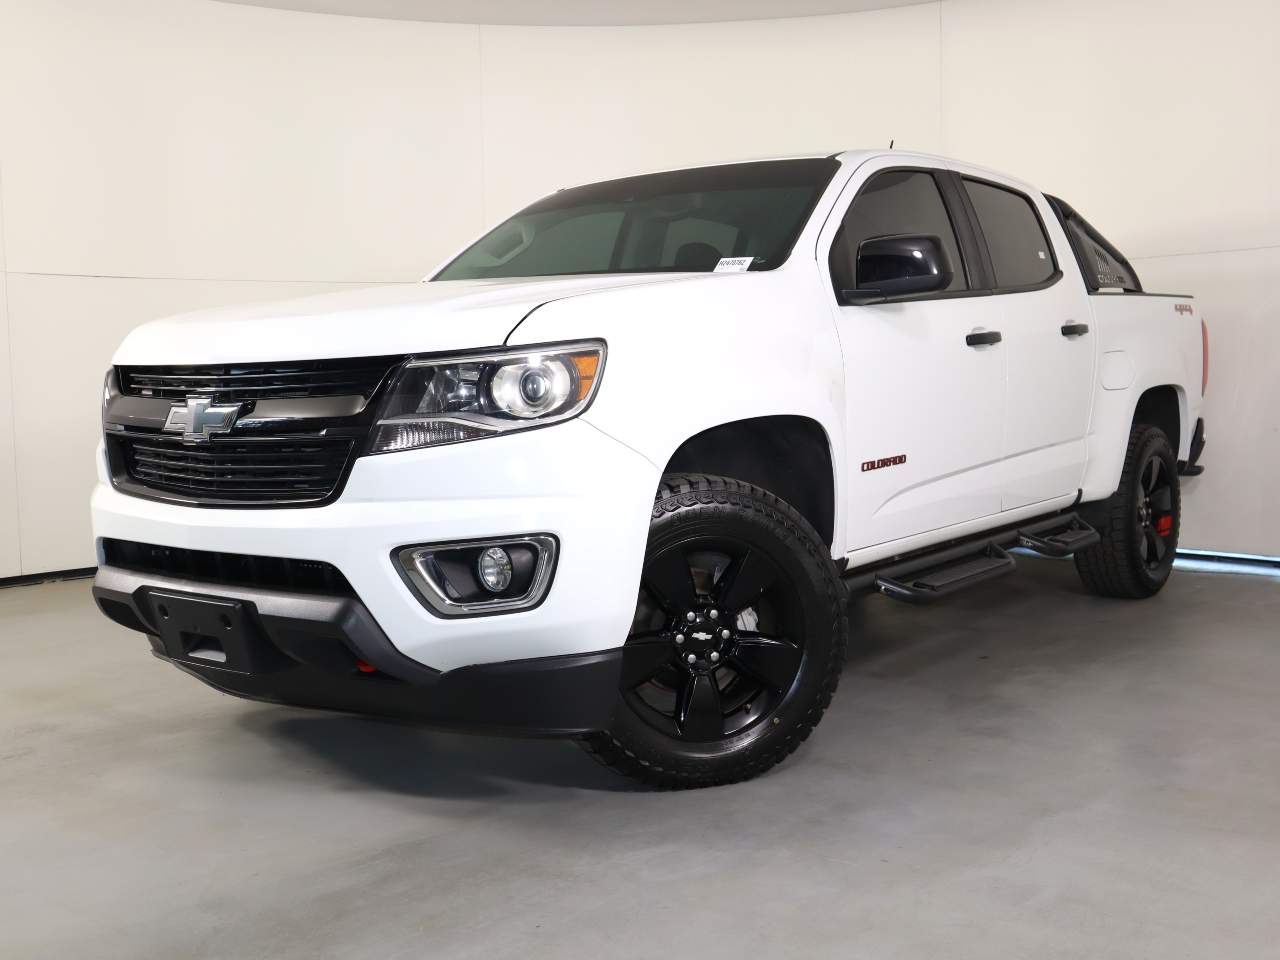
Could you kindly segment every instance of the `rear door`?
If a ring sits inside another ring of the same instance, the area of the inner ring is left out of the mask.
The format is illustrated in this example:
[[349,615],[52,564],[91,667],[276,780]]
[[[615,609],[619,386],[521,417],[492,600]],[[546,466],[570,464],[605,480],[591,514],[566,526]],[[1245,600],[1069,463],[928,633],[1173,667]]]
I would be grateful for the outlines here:
[[960,183],[984,245],[1007,363],[1007,394],[1003,422],[1001,509],[1008,510],[1076,494],[1083,479],[1094,374],[1096,333],[1092,328],[1088,297],[1058,221],[1042,197],[1009,184],[960,172]]
[[[980,343],[970,334],[999,331],[999,306],[980,292],[970,255],[975,248],[953,180],[945,170],[902,165],[892,157],[867,162],[852,179],[818,250],[825,251],[846,378],[848,551],[873,546],[999,513],[1001,495],[999,471],[1004,411],[1005,357],[1002,343]],[[840,305],[834,291],[853,287],[853,260],[859,243],[872,237],[903,235],[938,236],[954,271],[948,290],[888,303],[852,306]]]

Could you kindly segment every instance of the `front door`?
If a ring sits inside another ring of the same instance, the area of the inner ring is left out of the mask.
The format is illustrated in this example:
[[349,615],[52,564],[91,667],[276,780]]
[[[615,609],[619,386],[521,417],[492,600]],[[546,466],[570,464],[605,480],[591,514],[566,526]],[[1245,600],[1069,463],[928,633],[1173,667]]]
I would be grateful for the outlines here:
[[831,242],[829,264],[834,289],[851,288],[857,247],[865,239],[906,234],[938,237],[953,269],[947,290],[901,302],[835,307],[846,375],[848,552],[996,514],[1000,511],[999,463],[1002,449],[1006,370],[1003,343],[991,341],[999,328],[999,308],[991,297],[966,295],[970,282],[941,176],[931,169],[894,167],[879,160],[880,169],[856,176],[849,189],[857,192]]

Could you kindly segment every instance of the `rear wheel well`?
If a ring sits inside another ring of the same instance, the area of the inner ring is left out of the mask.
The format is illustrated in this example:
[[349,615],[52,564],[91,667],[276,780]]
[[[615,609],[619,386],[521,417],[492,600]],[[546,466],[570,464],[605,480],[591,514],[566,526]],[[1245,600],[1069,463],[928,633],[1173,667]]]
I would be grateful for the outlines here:
[[787,502],[805,517],[828,547],[832,545],[834,526],[835,486],[830,447],[825,431],[816,421],[802,416],[781,415],[741,420],[713,427],[685,440],[673,454],[663,473],[700,473],[731,477],[765,489]]
[[1140,397],[1136,406],[1133,420],[1133,424],[1146,424],[1158,427],[1164,431],[1176,455],[1180,446],[1181,406],[1177,390],[1174,386],[1165,385],[1147,389]]

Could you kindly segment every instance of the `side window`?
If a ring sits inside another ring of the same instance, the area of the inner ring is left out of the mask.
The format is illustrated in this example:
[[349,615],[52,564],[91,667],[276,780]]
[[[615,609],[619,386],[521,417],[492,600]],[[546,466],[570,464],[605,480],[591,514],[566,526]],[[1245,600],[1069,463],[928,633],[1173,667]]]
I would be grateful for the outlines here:
[[858,246],[870,238],[898,235],[925,235],[938,237],[949,260],[953,275],[948,291],[967,290],[964,266],[952,224],[935,178],[930,172],[913,170],[897,170],[878,173],[861,189],[844,218],[838,238],[832,247],[830,265],[834,285],[839,289],[853,289]]
[[1049,279],[1057,269],[1050,243],[1032,204],[1023,194],[987,183],[965,178],[964,184],[975,211],[990,254],[997,288],[1005,289],[1036,285]]

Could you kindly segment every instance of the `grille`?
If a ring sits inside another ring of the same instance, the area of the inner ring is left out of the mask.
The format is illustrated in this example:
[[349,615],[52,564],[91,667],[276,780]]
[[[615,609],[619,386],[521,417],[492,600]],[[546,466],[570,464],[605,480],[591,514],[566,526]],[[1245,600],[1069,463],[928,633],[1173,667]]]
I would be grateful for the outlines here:
[[117,368],[121,392],[127,395],[183,400],[190,396],[207,396],[219,403],[281,398],[325,396],[356,396],[371,397],[390,369],[404,359],[396,355],[353,359],[189,366],[126,366]]
[[113,437],[120,445],[125,469],[131,479],[145,487],[182,494],[208,501],[294,503],[324,500],[336,491],[352,450],[353,441],[347,438],[335,439],[299,438],[243,439],[219,438],[197,448],[161,435]]
[[349,583],[337,568],[323,562],[185,549],[104,538],[102,544],[105,564],[140,573],[169,576],[231,585],[281,589],[298,592],[355,595]]

